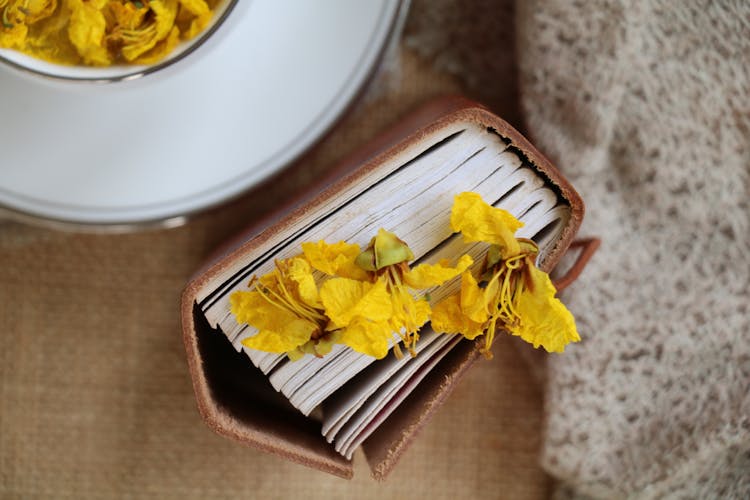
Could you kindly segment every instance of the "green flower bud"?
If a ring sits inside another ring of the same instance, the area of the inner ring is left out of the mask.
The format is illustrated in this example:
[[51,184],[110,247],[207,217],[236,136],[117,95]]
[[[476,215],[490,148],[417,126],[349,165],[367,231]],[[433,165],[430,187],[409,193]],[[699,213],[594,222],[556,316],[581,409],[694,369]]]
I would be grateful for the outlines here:
[[413,253],[406,243],[393,234],[381,228],[376,236],[371,240],[366,250],[359,254],[355,260],[356,264],[363,269],[369,271],[378,271],[388,266],[410,261],[415,258]]

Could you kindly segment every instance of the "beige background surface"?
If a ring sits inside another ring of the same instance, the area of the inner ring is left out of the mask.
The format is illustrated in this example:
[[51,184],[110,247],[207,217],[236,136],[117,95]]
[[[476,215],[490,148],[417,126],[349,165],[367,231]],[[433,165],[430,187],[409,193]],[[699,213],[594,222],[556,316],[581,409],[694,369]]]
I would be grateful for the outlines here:
[[[542,422],[542,393],[518,354],[513,338],[500,338],[493,362],[479,362],[407,452],[385,484],[372,480],[362,454],[355,456],[355,479],[347,482],[245,447],[215,435],[203,425],[195,406],[182,344],[179,317],[179,294],[190,275],[214,247],[287,196],[410,109],[433,96],[464,91],[455,80],[434,70],[435,66],[404,47],[399,61],[391,62],[392,73],[378,76],[358,103],[300,167],[266,189],[198,217],[180,228],[121,235],[70,234],[11,223],[0,223],[0,493],[0,498],[325,498],[539,498],[547,496],[550,482],[537,464]],[[515,125],[519,125],[516,98],[468,93],[470,97],[482,99]],[[505,87],[514,85],[514,74],[510,71]]]

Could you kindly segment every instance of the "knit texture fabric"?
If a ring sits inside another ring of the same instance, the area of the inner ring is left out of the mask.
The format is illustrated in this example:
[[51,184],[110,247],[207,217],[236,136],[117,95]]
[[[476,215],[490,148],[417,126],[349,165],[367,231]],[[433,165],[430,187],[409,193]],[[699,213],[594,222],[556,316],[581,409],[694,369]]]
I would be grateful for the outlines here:
[[[597,1],[537,0],[517,2],[515,37],[523,118],[532,141],[562,169],[588,204],[582,235],[600,235],[604,245],[580,279],[562,296],[577,317],[583,340],[560,356],[549,356],[546,389],[546,424],[542,460],[544,467],[562,482],[559,496],[665,498],[746,497],[750,496],[750,97],[750,5],[740,2]],[[507,2],[478,1],[462,6],[476,22],[474,37],[464,37],[438,14],[451,9],[432,8],[432,15],[445,29],[422,34],[419,26],[412,26],[407,43],[457,75],[472,68],[468,85],[488,85],[507,66],[508,48],[501,45],[480,54],[472,48],[481,40],[499,40],[490,30],[514,7]],[[473,70],[479,66],[491,73],[477,78]]]

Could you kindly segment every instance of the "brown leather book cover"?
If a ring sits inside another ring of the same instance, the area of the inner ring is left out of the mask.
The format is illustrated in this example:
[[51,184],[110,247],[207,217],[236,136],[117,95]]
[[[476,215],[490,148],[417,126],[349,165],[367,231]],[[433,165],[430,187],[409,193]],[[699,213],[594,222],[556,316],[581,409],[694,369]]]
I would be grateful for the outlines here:
[[[478,125],[500,136],[522,159],[524,164],[536,170],[563,203],[570,207],[570,217],[556,242],[539,265],[545,271],[551,270],[569,247],[582,221],[584,208],[582,200],[569,183],[552,164],[512,127],[480,105],[462,98],[445,98],[429,103],[404,119],[345,160],[299,198],[294,209],[288,207],[255,224],[216,252],[185,287],[182,300],[183,336],[198,408],[207,425],[217,432],[240,442],[312,467],[347,478],[353,475],[352,463],[336,452],[321,434],[319,423],[304,416],[271,386],[266,376],[241,353],[236,352],[224,335],[210,326],[197,305],[197,293],[230,266],[247,258],[259,244],[273,235],[281,234],[302,216],[361,180],[369,172],[383,167],[413,146],[428,141],[440,131],[457,124]],[[461,341],[429,374],[417,388],[362,445],[375,478],[384,479],[420,429],[438,408],[479,355],[476,342]]]

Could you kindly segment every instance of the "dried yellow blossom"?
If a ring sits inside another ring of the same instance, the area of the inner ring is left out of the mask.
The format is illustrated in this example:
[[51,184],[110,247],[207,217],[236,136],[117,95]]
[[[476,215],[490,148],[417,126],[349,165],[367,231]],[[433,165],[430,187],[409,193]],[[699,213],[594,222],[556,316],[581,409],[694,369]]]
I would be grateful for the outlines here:
[[384,357],[388,350],[388,341],[393,332],[389,322],[392,315],[391,301],[384,282],[379,281],[372,283],[345,278],[334,278],[325,282],[321,288],[321,298],[325,311],[331,322],[331,329],[340,330],[340,341],[355,350],[379,359]]
[[543,346],[548,352],[563,352],[564,348],[568,343],[581,341],[576,328],[574,317],[559,299],[555,298],[556,289],[547,274],[532,266],[529,270],[531,286],[526,286],[521,290],[522,295],[517,302],[516,311],[522,320],[516,325],[512,325],[510,331],[535,347]]
[[322,310],[317,286],[312,275],[312,269],[304,259],[293,258],[276,262],[275,270],[251,282],[251,291],[235,291],[230,297],[231,310],[238,322],[249,324],[258,329],[258,333],[254,336],[244,340],[243,345],[260,351],[279,353],[288,353],[307,348],[319,355],[326,354],[316,349],[320,339],[325,337],[328,320]]
[[4,16],[3,23],[3,27],[0,31],[0,47],[4,47],[16,49],[20,49],[25,45],[28,29],[25,25],[12,22],[13,17]]
[[211,10],[207,3],[203,0],[179,0],[184,12],[189,12],[192,16],[189,27],[185,32],[185,38],[190,39],[204,30],[210,21],[212,14]]
[[379,358],[385,357],[388,350],[388,340],[392,331],[388,321],[392,313],[390,300],[383,282],[373,283],[345,278],[336,278],[326,281],[319,290],[308,261],[303,256],[276,262],[275,270],[251,282],[251,291],[235,291],[230,297],[231,310],[239,323],[248,323],[260,331],[242,342],[247,347],[265,352],[286,353],[293,361],[308,353],[320,356],[327,354],[334,344],[342,343],[360,352]]
[[[239,323],[247,323],[259,330],[258,334],[242,342],[246,347],[268,352],[286,352],[291,359],[297,359],[307,353],[325,355],[335,343],[346,345],[359,352],[378,358],[386,356],[390,342],[396,332],[400,336],[405,347],[414,355],[419,328],[429,320],[431,313],[430,303],[417,291],[437,286],[459,275],[472,264],[472,258],[463,256],[453,268],[445,260],[433,265],[422,264],[410,270],[407,262],[415,257],[408,246],[393,234],[381,229],[363,252],[359,246],[342,242],[330,244],[323,241],[302,244],[302,255],[278,262],[272,272],[251,281],[251,291],[236,291],[230,298],[232,312]],[[313,274],[313,269],[327,276],[319,286]],[[397,346],[393,349],[400,356],[401,350]]]
[[306,354],[310,354],[317,357],[321,357],[329,353],[332,349],[334,345],[341,343],[341,331],[327,332],[325,335],[313,341],[309,341],[293,350],[288,352],[287,355],[291,361],[295,361],[300,359]]
[[[416,297],[418,290],[439,285],[463,272],[473,262],[469,256],[463,257],[455,268],[449,267],[445,261],[434,265],[422,264],[413,269],[409,269],[408,262],[415,258],[409,246],[394,234],[380,228],[377,236],[373,238],[367,248],[355,259],[358,265],[369,272],[372,280],[376,280],[385,284],[391,303],[392,315],[390,321],[391,329],[400,335],[405,348],[414,356],[416,355],[415,346],[419,338],[419,329],[429,320],[432,311],[429,303],[425,297]],[[398,357],[402,354],[397,344],[394,351]]]
[[126,30],[135,30],[144,24],[146,15],[150,13],[150,9],[137,6],[134,2],[123,0],[110,2],[108,6],[109,8],[110,22],[113,27],[111,31]]
[[0,26],[0,48],[11,48],[50,62],[71,65],[82,64],[100,66],[115,64],[151,64],[160,61],[173,51],[181,41],[192,38],[205,29],[210,21],[219,0],[0,0],[2,19]]
[[307,242],[302,244],[302,250],[305,257],[315,269],[332,276],[336,276],[360,280],[364,280],[368,279],[368,273],[356,264],[355,260],[361,252],[359,245],[346,243],[342,241],[334,244],[329,244],[324,241],[320,241],[316,243]]
[[392,314],[390,298],[383,282],[372,283],[344,278],[335,278],[325,282],[321,288],[321,300],[324,306],[326,313],[334,327],[346,327],[358,317],[364,317],[373,321],[387,321]]
[[454,232],[461,232],[464,239],[467,243],[476,242],[484,242],[497,245],[501,248],[505,257],[510,257],[518,254],[520,250],[519,245],[514,235],[516,231],[522,227],[523,223],[518,220],[507,211],[493,207],[484,202],[478,193],[466,192],[455,197],[454,205],[451,215],[451,226]]
[[522,224],[506,211],[490,206],[474,193],[463,193],[456,197],[451,218],[453,228],[462,232],[468,241],[484,241],[491,244],[480,283],[468,272],[463,273],[460,292],[438,303],[433,310],[432,325],[437,332],[460,333],[470,339],[485,333],[484,355],[491,357],[491,347],[496,329],[503,328],[537,347],[541,346],[549,352],[562,352],[566,344],[580,340],[573,316],[555,296],[556,291],[548,275],[535,267],[535,260],[539,250],[532,240],[516,239],[513,235]]
[[[467,272],[462,275],[461,292],[450,296],[438,303],[433,309],[431,321],[433,329],[438,332],[457,334],[461,334],[468,339],[471,340],[484,333],[486,320],[489,315],[486,302],[472,274]],[[479,316],[479,321],[471,318]]]
[[24,0],[25,10],[25,22],[32,24],[42,19],[44,19],[52,15],[56,9],[58,4],[58,0]]
[[[322,241],[315,243],[302,243],[303,252],[314,268],[329,275],[347,279],[333,279],[322,286],[327,298],[323,300],[326,312],[332,318],[338,318],[341,309],[332,299],[336,293],[347,294],[357,290],[352,283],[356,281],[375,284],[378,290],[383,290],[388,301],[388,310],[381,302],[376,310],[374,305],[368,305],[369,317],[365,314],[357,316],[368,320],[346,322],[347,331],[341,341],[356,350],[381,358],[387,351],[387,345],[394,332],[399,334],[406,349],[414,356],[419,329],[430,319],[431,306],[424,296],[420,297],[418,291],[437,286],[459,275],[473,263],[469,256],[463,256],[454,268],[445,260],[435,264],[421,264],[410,270],[408,262],[414,259],[413,253],[406,243],[390,232],[381,228],[363,252],[359,246],[342,242],[331,244]],[[402,356],[398,345],[393,349],[397,356]],[[388,318],[374,315],[387,312]]]
[[71,15],[68,28],[68,32],[70,40],[77,50],[86,65],[108,66],[111,62],[110,54],[104,45],[105,41],[106,21],[102,10],[106,3],[102,1],[65,0],[71,10]]
[[473,259],[467,255],[462,255],[454,268],[452,267],[447,259],[442,259],[436,264],[421,264],[409,270],[404,276],[404,281],[406,285],[413,289],[426,289],[438,286],[458,276],[473,264]]
[[156,43],[151,49],[132,60],[132,62],[136,64],[147,65],[157,63],[175,49],[180,42],[180,37],[179,28],[173,27],[167,37]]

